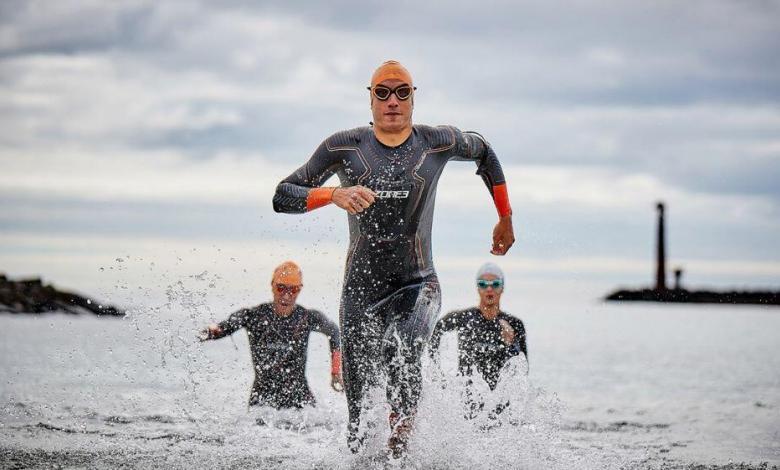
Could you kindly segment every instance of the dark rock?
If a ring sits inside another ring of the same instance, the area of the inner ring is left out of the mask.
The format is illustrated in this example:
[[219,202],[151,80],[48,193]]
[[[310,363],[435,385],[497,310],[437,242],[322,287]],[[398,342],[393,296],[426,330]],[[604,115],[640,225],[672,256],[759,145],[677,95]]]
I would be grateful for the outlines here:
[[125,316],[125,312],[120,310],[113,306],[102,304],[91,299],[71,292],[59,291],[51,285],[44,285],[40,278],[19,280],[15,281],[7,278],[4,274],[0,274],[0,313],[23,314],[36,314],[57,311],[75,315],[86,312],[90,312],[100,316],[119,317]]

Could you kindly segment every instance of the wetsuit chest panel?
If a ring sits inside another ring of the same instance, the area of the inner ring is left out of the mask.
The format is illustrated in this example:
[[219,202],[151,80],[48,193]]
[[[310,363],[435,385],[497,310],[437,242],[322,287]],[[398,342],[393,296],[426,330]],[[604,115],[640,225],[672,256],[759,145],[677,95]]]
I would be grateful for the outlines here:
[[400,236],[413,236],[417,229],[415,213],[424,184],[414,177],[414,169],[420,159],[422,152],[413,135],[407,142],[396,148],[385,147],[372,136],[365,143],[365,152],[368,160],[369,172],[361,178],[361,184],[373,190],[377,195],[375,203],[365,211],[357,216],[361,234],[380,240],[393,240]]
[[305,367],[306,351],[308,346],[309,332],[307,319],[304,311],[297,306],[295,311],[287,318],[279,317],[269,308],[262,309],[248,319],[246,326],[255,369],[259,373],[270,372],[300,374]]
[[350,231],[350,249],[348,255],[348,274],[374,272],[379,268],[393,284],[417,281],[434,274],[430,241],[435,189],[438,179],[452,152],[454,139],[452,131],[436,130],[423,126],[416,126],[408,140],[397,147],[388,147],[378,142],[371,128],[362,128],[334,135],[326,141],[327,154],[317,155],[317,161],[334,162],[342,187],[362,185],[374,191],[377,196],[373,204],[361,213],[348,216]]
[[417,226],[413,224],[412,215],[414,211],[413,203],[416,199],[415,196],[419,190],[419,185],[408,179],[384,179],[380,177],[371,177],[365,184],[375,191],[377,195],[374,204],[361,214],[357,215],[361,233],[380,240],[391,240],[408,233],[414,234]]
[[459,346],[459,362],[462,370],[470,370],[473,366],[482,373],[489,372],[497,372],[502,366],[507,357],[507,348],[501,337],[501,329],[497,320],[486,320],[477,309],[467,312],[465,322],[457,331]]

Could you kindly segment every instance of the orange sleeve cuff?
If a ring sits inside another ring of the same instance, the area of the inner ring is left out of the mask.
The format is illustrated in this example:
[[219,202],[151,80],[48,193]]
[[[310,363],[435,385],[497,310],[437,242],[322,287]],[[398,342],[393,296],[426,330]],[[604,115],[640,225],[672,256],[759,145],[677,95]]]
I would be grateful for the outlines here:
[[503,183],[498,185],[493,186],[493,197],[495,206],[497,210],[499,216],[502,217],[512,214],[512,210],[510,204],[506,185],[507,184]]
[[341,374],[341,352],[338,350],[333,350],[331,356],[331,375]]
[[313,188],[308,192],[307,199],[307,211],[310,211],[326,205],[332,202],[332,195],[336,188],[332,187],[319,187],[317,188]]

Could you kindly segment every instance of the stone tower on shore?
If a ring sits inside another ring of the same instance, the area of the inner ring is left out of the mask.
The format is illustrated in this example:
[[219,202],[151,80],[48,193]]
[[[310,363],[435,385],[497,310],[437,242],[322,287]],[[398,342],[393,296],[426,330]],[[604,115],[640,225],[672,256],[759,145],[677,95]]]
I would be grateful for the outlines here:
[[657,253],[656,280],[655,290],[661,292],[666,291],[666,264],[665,235],[664,216],[665,208],[663,202],[658,202],[656,207],[658,211]]

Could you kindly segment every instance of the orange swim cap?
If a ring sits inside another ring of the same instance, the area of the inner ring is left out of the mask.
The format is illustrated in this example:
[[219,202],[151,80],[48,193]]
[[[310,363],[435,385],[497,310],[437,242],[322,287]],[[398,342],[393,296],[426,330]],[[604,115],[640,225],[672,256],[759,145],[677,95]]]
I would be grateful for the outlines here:
[[297,264],[291,261],[285,261],[285,262],[276,267],[273,274],[272,281],[273,284],[283,284],[293,286],[298,286],[302,285],[302,274],[300,269]]
[[397,79],[402,81],[411,86],[413,86],[412,78],[411,75],[406,68],[397,61],[393,60],[388,60],[379,66],[374,73],[371,80],[371,88],[383,81],[389,79]]

